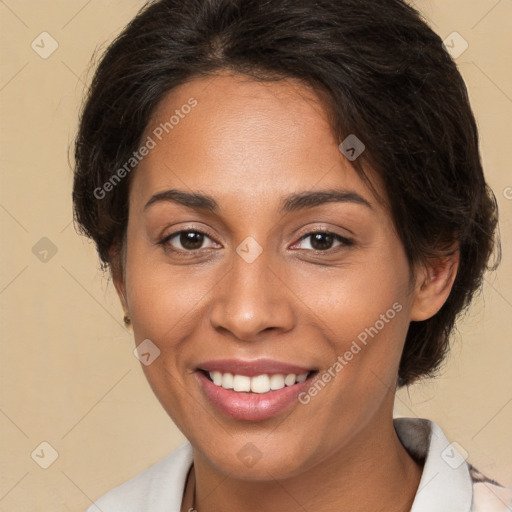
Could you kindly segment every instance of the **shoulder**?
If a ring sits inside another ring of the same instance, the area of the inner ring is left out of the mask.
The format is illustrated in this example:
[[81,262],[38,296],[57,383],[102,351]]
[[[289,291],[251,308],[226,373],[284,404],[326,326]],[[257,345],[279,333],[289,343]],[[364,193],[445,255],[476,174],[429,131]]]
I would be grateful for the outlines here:
[[112,489],[93,503],[85,512],[134,512],[144,510],[149,510],[153,512],[180,510],[186,477],[193,460],[193,452],[190,443],[186,442],[166,457],[122,484]]
[[438,425],[430,420],[415,418],[395,418],[394,423],[397,434],[404,447],[413,458],[423,463],[423,472],[415,501],[411,510],[415,512],[474,512],[512,512],[512,489],[508,489],[484,475],[467,462],[468,453],[457,442],[450,442]]

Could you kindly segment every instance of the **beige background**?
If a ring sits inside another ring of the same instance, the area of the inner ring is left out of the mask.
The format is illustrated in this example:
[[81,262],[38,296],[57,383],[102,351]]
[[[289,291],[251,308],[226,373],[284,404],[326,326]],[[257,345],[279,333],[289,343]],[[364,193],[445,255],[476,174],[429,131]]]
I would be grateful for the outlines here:
[[[122,324],[122,313],[111,284],[98,270],[98,261],[92,244],[76,235],[71,220],[71,174],[67,154],[76,131],[78,107],[90,75],[89,60],[96,46],[103,48],[143,4],[139,1],[0,0],[2,65],[0,78],[1,128],[1,165],[0,212],[1,246],[0,287],[2,347],[0,413],[0,512],[25,511],[82,512],[94,499],[166,455],[184,440],[153,396],[133,352],[133,340]],[[509,60],[512,47],[512,0],[435,0],[415,2],[443,39],[456,30],[470,45],[457,60],[468,87],[481,132],[481,144],[487,177],[499,200],[504,258],[498,274],[487,277],[483,293],[461,326],[442,377],[398,394],[396,414],[432,418],[469,453],[469,460],[487,474],[512,487],[512,285],[512,145],[510,140],[512,111],[512,73]],[[30,47],[33,40],[45,30],[58,42],[58,49],[45,60]],[[49,449],[37,447],[45,440],[60,454],[48,469],[42,469],[31,457],[39,461],[49,460]]]

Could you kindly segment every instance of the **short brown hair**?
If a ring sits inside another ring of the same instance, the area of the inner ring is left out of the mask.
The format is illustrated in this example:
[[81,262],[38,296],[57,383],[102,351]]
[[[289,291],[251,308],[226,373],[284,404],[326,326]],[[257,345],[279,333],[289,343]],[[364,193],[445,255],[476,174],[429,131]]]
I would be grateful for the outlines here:
[[410,324],[399,369],[400,384],[406,385],[423,376],[433,375],[444,358],[457,316],[465,310],[482,281],[493,247],[498,247],[496,265],[499,261],[499,239],[495,239],[497,208],[495,197],[485,182],[479,153],[477,128],[463,79],[439,38],[410,6],[399,0],[168,0],[147,3],[109,47],[98,66],[84,104],[75,145],[75,169],[73,195],[75,218],[81,232],[93,239],[105,268],[113,266],[108,250],[124,243],[128,214],[129,176],[102,198],[94,194],[137,149],[152,113],[168,91],[196,77],[210,75],[220,70],[229,70],[263,80],[294,78],[327,96],[333,129],[340,142],[351,133],[363,141],[367,149],[353,165],[363,178],[364,162],[380,176],[387,194],[393,219],[411,265],[445,254],[456,240],[461,261],[451,293],[440,311],[430,319]]

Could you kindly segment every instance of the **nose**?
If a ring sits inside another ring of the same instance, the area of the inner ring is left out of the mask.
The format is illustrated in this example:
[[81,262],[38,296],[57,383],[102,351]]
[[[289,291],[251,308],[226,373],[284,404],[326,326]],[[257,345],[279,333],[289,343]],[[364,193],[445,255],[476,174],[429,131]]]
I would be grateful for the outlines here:
[[237,340],[246,341],[254,341],[265,331],[285,332],[291,330],[294,325],[294,317],[292,303],[293,294],[286,284],[283,272],[279,271],[280,265],[274,263],[271,267],[264,251],[255,261],[248,263],[235,252],[232,267],[225,277],[218,283],[214,290],[209,315],[210,322],[214,329],[231,333]]

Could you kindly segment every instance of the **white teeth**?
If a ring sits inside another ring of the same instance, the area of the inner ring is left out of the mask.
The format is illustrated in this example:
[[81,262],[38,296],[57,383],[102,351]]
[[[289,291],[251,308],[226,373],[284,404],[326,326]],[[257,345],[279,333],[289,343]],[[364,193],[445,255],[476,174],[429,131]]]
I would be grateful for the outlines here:
[[222,373],[217,371],[215,371],[210,373],[210,376],[215,384],[219,386],[221,385],[222,381]]
[[220,384],[223,388],[228,389],[233,389],[233,384],[234,378],[232,374],[230,373],[226,373],[222,375],[222,383]]
[[285,376],[281,374],[275,374],[270,377],[270,389],[273,390],[277,390],[281,389],[285,387]]
[[264,374],[252,377],[229,373],[223,374],[217,371],[208,372],[214,384],[225,389],[232,389],[237,392],[267,393],[272,390],[278,390],[287,386],[291,386],[297,383],[304,382],[308,376],[308,372],[299,375],[293,374],[274,374],[270,376],[268,374]]
[[261,375],[251,378],[251,391],[255,393],[267,393],[270,389],[270,379],[268,375]]
[[251,389],[251,378],[247,376],[238,375],[234,375],[233,380],[233,387],[234,391],[243,392],[249,392]]
[[298,383],[305,381],[308,375],[308,373],[304,373],[302,374],[297,376],[297,382],[300,382]]
[[290,386],[296,383],[296,375],[294,374],[290,374],[286,376],[284,382],[286,386]]

